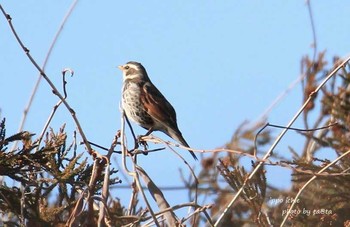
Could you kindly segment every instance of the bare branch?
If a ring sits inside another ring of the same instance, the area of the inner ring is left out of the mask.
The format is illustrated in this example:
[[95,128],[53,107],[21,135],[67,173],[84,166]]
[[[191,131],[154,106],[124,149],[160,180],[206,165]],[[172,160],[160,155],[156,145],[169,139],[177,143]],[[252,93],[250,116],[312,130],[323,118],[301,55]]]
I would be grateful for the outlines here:
[[[78,0],[74,0],[63,19],[52,41],[48,51],[45,57],[44,62],[42,66],[43,71],[45,71],[46,66],[50,58],[53,49],[67,21],[70,16],[75,8],[75,7],[78,2]],[[24,109],[22,117],[18,131],[22,131],[26,121],[28,113],[30,109],[35,96],[42,78],[41,74],[39,74],[35,85],[33,89],[27,104],[25,108]],[[17,143],[15,143],[12,149],[16,149],[17,145]]]
[[45,79],[52,89],[54,94],[59,97],[59,98],[63,103],[71,114],[74,121],[82,138],[87,150],[90,155],[92,154],[92,150],[90,145],[80,124],[75,112],[66,101],[63,96],[42,69],[31,55],[29,50],[23,43],[19,37],[12,23],[12,19],[10,15],[6,13],[2,6],[3,5],[0,5],[0,9],[7,20],[10,27],[17,41],[31,62],[34,66],[40,73],[41,76]]

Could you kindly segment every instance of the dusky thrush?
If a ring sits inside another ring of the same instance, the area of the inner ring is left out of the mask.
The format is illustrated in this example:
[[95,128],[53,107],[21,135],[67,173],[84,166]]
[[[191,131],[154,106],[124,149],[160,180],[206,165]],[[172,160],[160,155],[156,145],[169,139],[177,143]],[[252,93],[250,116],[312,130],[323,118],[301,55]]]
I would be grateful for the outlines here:
[[[161,131],[184,146],[189,147],[188,143],[184,139],[177,125],[176,113],[173,107],[151,81],[144,67],[138,62],[131,61],[123,65],[118,67],[123,73],[122,103],[122,107],[124,110],[127,117],[148,131],[145,135],[148,135],[154,131]],[[193,151],[189,150],[194,159],[198,160]]]

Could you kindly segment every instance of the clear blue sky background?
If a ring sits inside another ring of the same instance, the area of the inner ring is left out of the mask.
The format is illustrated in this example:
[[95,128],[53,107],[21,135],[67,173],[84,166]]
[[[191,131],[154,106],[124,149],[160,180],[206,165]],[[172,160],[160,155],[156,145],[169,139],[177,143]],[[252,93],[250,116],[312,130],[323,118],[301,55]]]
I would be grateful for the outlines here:
[[[68,101],[76,112],[88,139],[108,147],[115,133],[120,127],[120,113],[118,108],[122,83],[121,72],[115,67],[132,59],[143,63],[153,81],[177,110],[179,126],[189,144],[194,148],[205,149],[217,148],[229,141],[232,134],[244,120],[255,121],[269,105],[300,73],[300,60],[303,55],[312,55],[312,34],[307,8],[304,1],[179,1],[173,2],[151,1],[144,2],[138,1],[80,1],[67,23],[56,45],[46,70],[48,76],[61,88],[61,69],[68,67],[75,71],[74,78],[68,78]],[[21,50],[9,28],[5,18],[0,16],[0,72],[2,94],[0,98],[1,117],[7,118],[7,135],[16,134],[23,110],[37,78],[38,73]],[[55,33],[72,1],[32,1],[2,1],[3,6],[11,16],[18,33],[37,61],[42,63]],[[350,3],[344,0],[335,2],[323,1],[312,1],[319,50],[327,50],[328,61],[332,55],[346,56],[349,51]],[[159,185],[178,185],[178,168],[184,167],[171,152],[159,152],[140,159],[141,164]],[[43,80],[28,117],[25,129],[39,134],[57,99]],[[299,108],[302,101],[299,85],[272,111],[268,122],[285,125]],[[62,105],[51,126],[56,129],[66,122],[69,136],[75,128],[71,116]],[[289,181],[280,181],[283,171],[279,170],[268,174],[269,179],[281,187],[288,187]],[[287,152],[287,145],[302,146],[295,137],[286,137],[287,144],[278,146],[278,152]],[[146,133],[142,128],[134,127],[138,134]],[[191,158],[186,151],[180,151],[191,162]],[[165,139],[170,139],[160,133],[154,134]]]

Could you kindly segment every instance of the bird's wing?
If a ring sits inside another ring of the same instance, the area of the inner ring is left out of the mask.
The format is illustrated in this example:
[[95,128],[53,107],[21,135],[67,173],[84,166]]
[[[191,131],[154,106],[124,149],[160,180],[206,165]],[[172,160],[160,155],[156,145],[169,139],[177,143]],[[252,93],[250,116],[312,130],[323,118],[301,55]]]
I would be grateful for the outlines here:
[[146,110],[151,117],[153,117],[159,121],[169,125],[172,129],[177,129],[176,117],[176,113],[173,107],[172,106],[155,86],[151,83],[145,83],[142,90],[140,91],[144,94],[141,94],[141,101],[144,105]]
[[[189,147],[188,143],[186,142],[178,128],[176,118],[176,112],[172,106],[155,86],[152,83],[148,82],[142,86],[141,92],[141,102],[143,103],[146,110],[149,115],[170,128],[164,131],[167,135],[176,140],[186,147]],[[198,159],[192,150],[188,150],[196,161]]]

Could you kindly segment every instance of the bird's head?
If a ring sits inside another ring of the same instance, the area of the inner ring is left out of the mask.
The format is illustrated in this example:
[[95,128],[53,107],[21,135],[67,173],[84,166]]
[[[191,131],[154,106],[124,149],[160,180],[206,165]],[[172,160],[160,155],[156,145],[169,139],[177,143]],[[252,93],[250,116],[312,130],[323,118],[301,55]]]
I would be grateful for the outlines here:
[[130,61],[123,65],[117,67],[123,72],[123,80],[124,82],[128,80],[149,80],[147,73],[145,69],[140,63],[132,61]]

